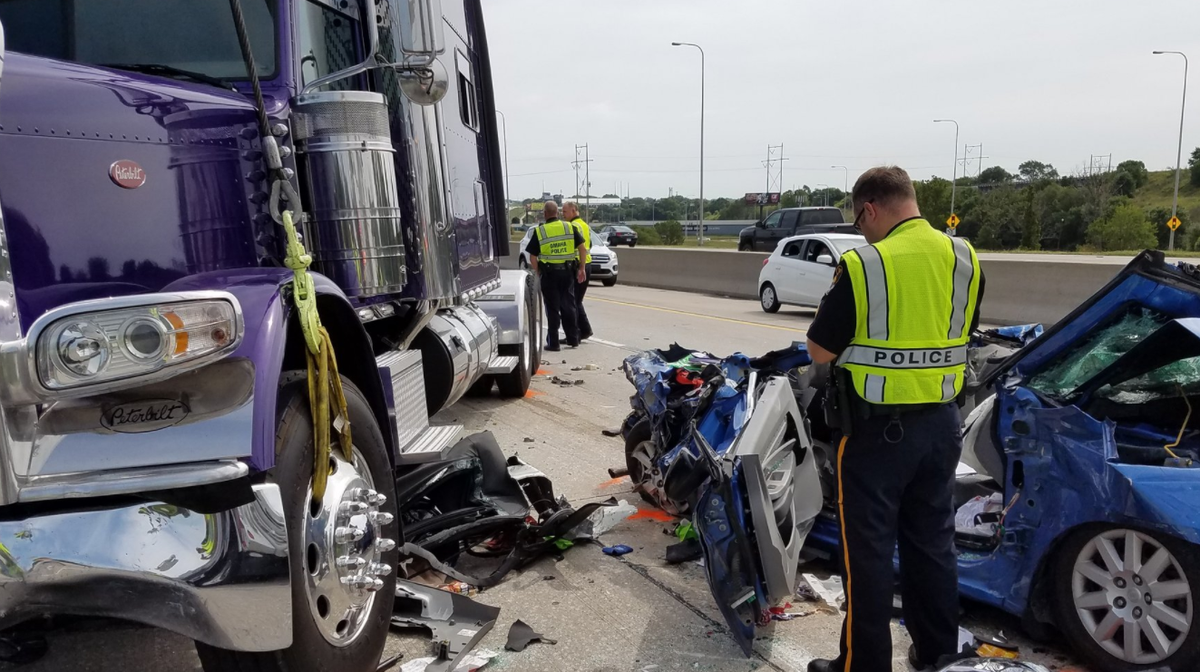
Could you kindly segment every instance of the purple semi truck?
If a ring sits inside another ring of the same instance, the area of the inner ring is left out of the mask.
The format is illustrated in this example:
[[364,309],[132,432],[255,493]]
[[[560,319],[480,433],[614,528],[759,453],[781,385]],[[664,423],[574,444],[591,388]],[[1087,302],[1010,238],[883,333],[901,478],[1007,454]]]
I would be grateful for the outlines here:
[[[206,670],[359,672],[377,665],[391,614],[401,531],[393,492],[407,465],[437,460],[459,437],[461,426],[432,426],[429,417],[471,390],[523,397],[540,359],[540,303],[528,273],[499,270],[498,257],[508,253],[505,204],[488,50],[479,0],[0,0],[0,629],[47,615],[104,616],[150,624],[193,638]],[[353,427],[352,459],[334,449],[324,496],[313,497],[314,441],[308,394],[305,346],[279,214],[292,211],[312,262],[317,311],[333,345],[345,392],[346,419]]]

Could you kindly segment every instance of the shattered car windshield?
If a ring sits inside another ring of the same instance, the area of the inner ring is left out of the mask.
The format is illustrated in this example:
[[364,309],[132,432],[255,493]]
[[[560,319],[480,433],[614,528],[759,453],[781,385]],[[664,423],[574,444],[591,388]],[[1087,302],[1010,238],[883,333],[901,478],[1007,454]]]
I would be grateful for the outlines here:
[[[1066,355],[1060,358],[1049,368],[1034,376],[1028,386],[1038,392],[1054,398],[1068,398],[1086,383],[1151,334],[1155,332],[1169,320],[1166,316],[1142,307],[1128,313],[1122,318],[1106,327],[1096,331]],[[1144,378],[1156,376],[1159,372],[1155,371],[1117,386],[1123,389],[1126,384],[1135,385],[1136,381]],[[1164,369],[1183,363],[1177,362]]]
[[1107,384],[1097,391],[1098,396],[1123,404],[1139,404],[1166,398],[1178,397],[1183,395],[1194,396],[1200,393],[1200,357],[1193,357],[1176,361],[1134,378],[1115,384]]

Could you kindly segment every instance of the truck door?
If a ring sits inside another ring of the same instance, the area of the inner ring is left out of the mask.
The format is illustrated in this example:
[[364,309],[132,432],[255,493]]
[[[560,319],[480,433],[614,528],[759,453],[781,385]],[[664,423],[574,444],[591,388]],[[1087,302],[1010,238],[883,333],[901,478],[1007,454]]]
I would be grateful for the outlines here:
[[778,211],[768,216],[764,221],[762,227],[756,230],[756,234],[754,240],[754,249],[761,251],[773,251],[778,243],[785,235],[782,227],[782,212]]

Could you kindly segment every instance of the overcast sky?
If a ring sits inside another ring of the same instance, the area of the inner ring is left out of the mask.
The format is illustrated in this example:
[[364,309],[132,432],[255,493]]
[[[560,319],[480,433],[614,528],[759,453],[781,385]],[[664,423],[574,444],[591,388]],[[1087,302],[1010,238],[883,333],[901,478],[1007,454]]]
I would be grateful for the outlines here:
[[1049,162],[1065,174],[1083,169],[1093,154],[1144,160],[1151,170],[1174,167],[1184,61],[1177,56],[1150,54],[1155,49],[1186,51],[1192,58],[1193,97],[1184,132],[1185,158],[1200,140],[1200,3],[1195,0],[550,0],[488,0],[484,2],[498,109],[506,115],[511,189],[513,198],[536,197],[545,190],[570,194],[575,188],[574,144],[590,144],[592,194],[613,192],[621,182],[633,196],[666,196],[669,188],[693,198],[698,192],[700,54],[694,48],[670,46],[672,41],[698,42],[706,55],[705,196],[711,198],[765,190],[767,145],[784,144],[783,189],[809,183],[842,187],[845,172],[830,165],[848,165],[850,182],[869,166],[890,161],[908,168],[915,179],[952,174],[955,126],[931,123],[934,118],[955,118],[962,128],[959,146],[983,144],[984,166],[1000,165],[1012,171],[1030,157]]

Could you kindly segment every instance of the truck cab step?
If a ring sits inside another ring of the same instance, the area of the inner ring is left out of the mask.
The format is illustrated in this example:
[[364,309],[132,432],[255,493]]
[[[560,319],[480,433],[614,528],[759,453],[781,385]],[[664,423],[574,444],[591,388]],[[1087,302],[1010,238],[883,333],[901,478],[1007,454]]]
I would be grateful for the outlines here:
[[519,365],[519,356],[496,356],[491,359],[488,365],[486,372],[487,375],[497,375],[510,373]]
[[434,462],[444,459],[448,450],[457,443],[464,430],[463,426],[458,424],[429,426],[422,431],[409,443],[403,447],[399,456],[398,463],[404,465]]

